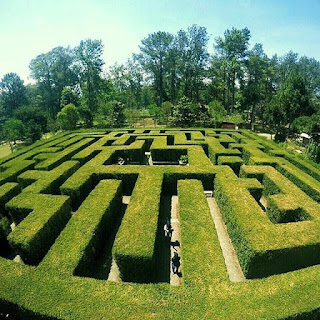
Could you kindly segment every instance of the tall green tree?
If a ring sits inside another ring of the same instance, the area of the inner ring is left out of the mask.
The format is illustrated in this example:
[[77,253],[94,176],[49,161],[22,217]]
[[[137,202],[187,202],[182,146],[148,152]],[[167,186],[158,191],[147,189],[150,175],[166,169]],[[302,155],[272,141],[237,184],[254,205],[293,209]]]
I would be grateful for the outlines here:
[[112,81],[116,91],[116,94],[114,95],[112,100],[116,100],[124,104],[129,108],[137,108],[141,107],[142,99],[142,87],[143,77],[141,67],[136,59],[129,59],[126,64],[122,65],[116,64],[111,67],[108,75],[110,80]]
[[60,101],[63,88],[67,86],[74,86],[77,82],[77,76],[73,67],[74,63],[74,53],[72,49],[68,47],[67,48],[61,47],[56,47],[47,53],[41,54],[30,62],[29,66],[31,73],[31,77],[36,80],[42,96],[43,106],[53,118],[55,117],[60,108]]
[[307,87],[305,80],[301,74],[292,71],[285,82],[281,84],[279,89],[267,106],[265,113],[265,117],[271,126],[276,127],[276,131],[281,130],[284,137],[286,134],[286,126],[289,130],[294,119],[306,115],[311,116],[315,111],[312,106],[310,92]]
[[97,110],[98,106],[98,94],[100,90],[101,83],[101,79],[100,75],[102,71],[102,67],[104,63],[101,57],[103,53],[104,48],[101,40],[97,40],[87,39],[80,42],[79,46],[75,48],[75,59],[76,61],[75,68],[79,77],[81,88],[86,101],[86,104],[93,114]]
[[21,120],[25,127],[25,135],[27,139],[31,142],[33,142],[41,138],[42,134],[47,131],[47,115],[44,111],[39,108],[31,106],[21,106],[14,112],[13,117],[17,119]]
[[224,37],[217,37],[215,41],[215,47],[218,56],[224,60],[225,69],[225,73],[224,77],[226,84],[226,91],[224,97],[224,104],[228,112],[233,113],[235,105],[236,87],[236,82],[241,78],[242,74],[242,67],[248,53],[248,48],[250,37],[250,32],[248,28],[241,29],[232,28],[231,30],[227,29],[224,34]]
[[179,67],[184,89],[183,90],[185,96],[194,101],[200,101],[200,90],[203,84],[203,80],[205,76],[205,71],[207,66],[209,55],[207,49],[207,44],[209,39],[206,28],[197,25],[193,25],[186,30],[188,31],[180,30],[177,35],[177,47],[179,58]]
[[140,49],[140,53],[136,57],[139,61],[145,71],[153,81],[157,94],[159,98],[158,103],[161,107],[163,101],[167,99],[167,95],[165,91],[164,84],[164,80],[166,73],[166,66],[168,62],[169,58],[169,53],[173,43],[174,37],[173,35],[167,32],[160,31],[155,33],[150,34],[145,38],[141,42]]
[[24,86],[23,81],[16,73],[9,73],[4,75],[0,83],[0,89],[2,105],[4,111],[7,116],[11,116],[14,111],[19,107],[27,103],[26,87]]
[[250,119],[251,129],[254,130],[254,125],[256,114],[257,108],[260,107],[260,114],[262,114],[266,103],[266,95],[268,67],[268,58],[264,52],[261,44],[255,44],[253,48],[249,51],[247,60],[245,64],[246,68],[246,80],[243,86],[244,103],[250,110]]
[[186,97],[181,97],[178,102],[173,108],[173,122],[178,126],[184,127],[188,126],[192,126],[195,122],[197,118],[197,108],[196,104],[191,101]]
[[3,127],[2,133],[4,137],[8,142],[10,146],[11,152],[13,152],[13,145],[15,144],[16,140],[23,138],[23,137],[25,133],[25,129],[24,125],[22,121],[14,118],[9,118],[5,123]]

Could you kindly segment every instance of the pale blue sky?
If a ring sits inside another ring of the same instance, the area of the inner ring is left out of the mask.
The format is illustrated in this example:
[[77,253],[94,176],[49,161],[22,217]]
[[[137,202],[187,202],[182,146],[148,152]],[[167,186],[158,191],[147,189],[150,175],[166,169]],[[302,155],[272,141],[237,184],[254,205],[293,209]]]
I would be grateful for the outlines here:
[[210,35],[209,52],[213,51],[212,46],[215,37],[222,35],[225,30],[233,27],[240,28],[249,27],[252,36],[250,44],[258,42],[262,43],[266,53],[270,56],[276,53],[282,55],[290,50],[320,60],[320,0],[193,0],[110,0],[0,0],[0,79],[5,73],[16,72],[28,83],[29,71],[28,66],[30,61],[39,54],[46,52],[57,46],[75,46],[83,39],[89,38],[102,39],[105,46],[104,59],[107,67],[116,62],[123,63],[130,57],[133,52],[137,52],[140,41],[150,33],[161,30],[174,33],[180,29],[185,29],[194,23],[206,27]]

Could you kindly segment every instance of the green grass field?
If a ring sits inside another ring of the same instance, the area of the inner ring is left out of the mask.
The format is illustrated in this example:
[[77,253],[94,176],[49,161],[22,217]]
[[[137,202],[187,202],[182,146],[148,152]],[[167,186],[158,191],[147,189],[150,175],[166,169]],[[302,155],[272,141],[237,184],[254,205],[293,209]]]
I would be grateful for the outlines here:
[[1,145],[0,146],[0,158],[2,158],[10,154],[11,152],[9,144],[3,144]]
[[[62,133],[19,150],[0,159],[0,318],[8,315],[9,319],[269,319],[320,319],[320,171],[317,165],[289,153],[271,141],[245,130],[140,128],[139,129],[87,130]],[[181,258],[180,274],[176,275],[171,272],[170,259],[175,249],[178,245]],[[173,223],[178,244],[164,237],[163,225],[169,219]],[[177,209],[178,215],[173,218],[172,211]],[[182,156],[188,163],[178,162]]]

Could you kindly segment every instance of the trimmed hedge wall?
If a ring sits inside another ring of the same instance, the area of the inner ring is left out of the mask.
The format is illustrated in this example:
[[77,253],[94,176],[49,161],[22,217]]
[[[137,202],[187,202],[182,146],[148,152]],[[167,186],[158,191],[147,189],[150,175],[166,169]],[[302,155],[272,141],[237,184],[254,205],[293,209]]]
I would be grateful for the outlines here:
[[18,226],[18,227],[9,234],[8,239],[10,244],[20,255],[24,261],[30,264],[38,264],[47,252],[50,247],[54,242],[56,238],[67,223],[71,216],[70,202],[69,197],[37,194],[28,194],[24,193],[16,197],[7,204],[8,211],[13,217],[17,214],[14,212],[20,212],[30,212]]
[[116,218],[120,213],[122,198],[121,181],[117,180],[101,180],[98,184],[90,193],[86,199],[79,208],[73,215],[69,222],[40,265],[41,268],[65,274],[72,274],[83,275],[88,264],[94,263],[94,259],[108,239],[108,235],[114,226],[114,222]]
[[206,199],[201,181],[197,180],[178,180],[179,211],[180,225],[182,258],[181,266],[183,277],[183,281],[186,286],[196,286],[201,287],[212,282],[212,280],[218,277],[227,280],[228,278],[224,261],[221,257],[222,255],[219,241],[215,229],[212,217]]
[[206,140],[208,144],[208,147],[209,157],[213,164],[217,164],[218,158],[220,156],[240,156],[241,154],[240,150],[234,149],[228,149],[223,146],[218,139],[211,137],[207,137]]
[[219,157],[218,158],[218,165],[227,165],[238,175],[240,171],[240,168],[244,162],[243,161],[240,157],[236,156],[221,156]]
[[46,253],[68,221],[71,216],[70,199],[64,196],[47,195],[27,193],[23,193],[10,201],[7,205],[8,211],[15,221],[17,216],[28,215],[19,223],[18,227],[9,234],[8,239],[10,244],[20,255],[24,261],[30,264],[38,264]]
[[[316,264],[320,262],[319,255],[320,245],[318,237],[319,223],[319,214],[318,205],[300,191],[296,196],[301,197],[304,206],[303,209],[311,216],[315,218],[311,221],[305,221],[294,224],[289,224],[275,225],[270,221],[257,203],[259,196],[254,199],[248,190],[249,186],[248,183],[253,183],[255,180],[226,180],[217,174],[215,186],[215,195],[221,211],[228,228],[228,231],[239,257],[239,261],[247,278],[265,277],[270,275],[294,270]],[[241,176],[245,176],[254,177],[257,171],[257,176],[261,178],[261,173],[271,176],[271,180],[276,183],[276,187],[286,184],[286,188],[293,190],[296,188],[293,184],[284,178],[272,167],[249,167],[243,166]],[[270,205],[270,212],[267,206],[267,213],[276,222],[278,216],[283,216],[280,212],[288,208],[288,204],[283,205],[279,209],[279,205],[284,202],[278,201],[277,203],[278,213],[274,212],[274,206]],[[276,200],[279,196],[283,197],[283,194],[279,195],[271,195],[270,199]],[[270,188],[274,190],[266,192],[272,194],[278,189]],[[256,180],[256,187],[259,187]]]
[[144,283],[153,282],[155,277],[155,254],[154,250],[156,237],[160,204],[162,183],[163,178],[161,174],[149,174],[147,175],[141,174],[138,178],[128,206],[125,213],[123,220],[115,240],[113,249],[113,253],[120,271],[122,280],[125,281]]
[[5,208],[5,204],[15,196],[19,194],[21,191],[20,186],[16,183],[6,183],[1,186],[0,187],[0,210],[3,212]]
[[71,157],[88,146],[95,141],[93,138],[84,138],[78,142],[73,144],[72,145],[67,147],[60,152],[56,153],[48,153],[40,154],[34,157],[35,160],[40,161],[39,163],[35,165],[35,169],[40,170],[51,170],[65,161],[71,159]]
[[7,217],[2,217],[0,214],[0,255],[6,255],[10,249],[9,243],[7,239],[7,236],[10,234],[11,230],[10,223]]
[[18,181],[21,187],[24,188],[23,192],[43,193],[48,194],[59,194],[59,188],[62,184],[65,181],[74,173],[76,172],[80,165],[78,161],[66,161],[56,168],[50,171],[46,171],[32,170],[27,171],[18,176]]

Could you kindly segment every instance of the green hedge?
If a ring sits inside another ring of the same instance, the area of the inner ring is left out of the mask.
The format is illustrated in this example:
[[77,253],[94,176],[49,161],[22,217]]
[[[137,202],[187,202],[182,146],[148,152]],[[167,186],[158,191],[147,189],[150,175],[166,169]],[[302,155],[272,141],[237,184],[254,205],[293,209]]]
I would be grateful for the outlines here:
[[58,194],[60,185],[69,178],[72,174],[76,172],[80,165],[78,161],[66,161],[56,168],[50,171],[46,171],[32,170],[27,171],[18,176],[18,181],[21,187],[24,188],[23,192],[41,193],[50,194]]
[[94,138],[83,138],[83,139],[67,147],[61,151],[56,153],[46,153],[40,154],[34,157],[34,159],[39,161],[40,162],[35,165],[35,169],[40,170],[51,170],[65,161],[71,159],[72,156],[79,152],[79,151],[84,149],[92,143],[94,142]]
[[77,209],[81,203],[93,189],[97,182],[95,178],[94,173],[89,171],[84,167],[82,167],[63,184],[60,188],[62,194],[70,197],[72,204],[73,210]]
[[17,176],[21,174],[21,173],[25,171],[33,168],[35,161],[31,160],[23,160],[16,159],[4,164],[0,169],[0,186],[8,182],[16,182]]
[[113,249],[113,253],[120,271],[122,280],[126,281],[143,283],[154,282],[155,278],[155,254],[154,250],[157,231],[157,225],[160,203],[163,175],[154,173],[145,175],[141,174],[138,178],[128,206],[121,224],[120,228],[116,237]]
[[1,186],[0,187],[0,210],[3,211],[4,211],[5,207],[5,204],[15,196],[19,194],[21,191],[20,186],[16,183],[6,183]]
[[218,158],[220,156],[240,156],[241,154],[240,150],[234,149],[228,149],[223,146],[218,139],[211,137],[207,137],[206,140],[208,144],[208,147],[209,157],[213,164],[217,164]]
[[243,161],[240,157],[234,156],[221,156],[219,157],[218,158],[218,165],[226,165],[230,166],[233,171],[238,175],[240,171],[240,168],[244,162]]
[[11,231],[10,223],[7,217],[2,217],[0,214],[0,255],[6,255],[10,249],[10,247],[7,238]]
[[179,213],[182,257],[181,266],[184,284],[187,286],[197,286],[200,288],[205,285],[209,284],[218,277],[228,279],[224,261],[221,257],[221,250],[219,241],[215,229],[202,184],[199,180],[178,180]]
[[178,162],[182,154],[183,155],[187,155],[187,150],[185,147],[183,148],[179,146],[167,146],[167,142],[166,137],[157,137],[152,144],[150,150],[153,162],[154,161],[167,161]]
[[[255,201],[251,197],[244,187],[239,188],[240,181],[227,181],[223,179],[215,179],[218,183],[216,187],[217,199],[228,226],[228,231],[237,250],[240,262],[245,272],[248,277],[262,277],[276,273],[286,272],[320,263],[319,257],[320,243],[318,238],[319,222],[319,211],[318,204],[312,200],[293,184],[273,168],[265,166],[241,166],[241,176],[261,179],[264,186],[264,194],[267,198],[267,212],[269,219]],[[286,223],[284,222],[300,221],[306,219],[311,220],[294,223]],[[283,222],[277,225],[273,224]]]
[[70,218],[71,214],[70,201],[69,197],[27,193],[23,193],[13,199],[7,204],[7,208],[10,214],[14,217],[23,215],[27,212],[27,215],[9,235],[8,240],[11,245],[20,255],[24,261],[30,264],[38,264],[44,256]]
[[286,160],[282,160],[281,163],[277,163],[276,169],[283,175],[293,182],[313,199],[318,202],[320,202],[320,182],[290,163]]
[[93,190],[75,213],[40,265],[41,268],[53,270],[51,272],[58,272],[66,274],[75,274],[80,276],[86,273],[86,269],[88,265],[94,263],[95,258],[108,239],[108,235],[115,226],[115,220],[121,213],[122,193],[120,180],[101,180]]

